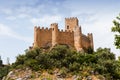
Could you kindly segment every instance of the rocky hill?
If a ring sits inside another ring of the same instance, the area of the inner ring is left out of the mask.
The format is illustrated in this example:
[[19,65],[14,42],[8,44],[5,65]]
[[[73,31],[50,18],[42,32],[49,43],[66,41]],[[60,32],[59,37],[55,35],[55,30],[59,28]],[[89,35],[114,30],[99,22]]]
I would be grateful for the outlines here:
[[10,66],[9,73],[2,79],[5,80],[119,80],[120,78],[120,60],[116,60],[115,57],[115,55],[107,48],[98,48],[96,52],[94,52],[89,49],[88,48],[87,52],[77,52],[69,47],[64,45],[59,45],[55,47],[49,50],[50,49],[46,50],[41,48],[37,48],[30,50],[26,50],[24,54],[20,55],[17,56],[15,63],[14,63],[11,65]]
[[90,73],[92,74],[85,77],[83,77],[79,75],[70,75],[68,72],[67,75],[63,74],[57,69],[50,73],[49,71],[42,71],[44,72],[39,71],[35,72],[30,69],[26,68],[25,70],[21,69],[14,70],[9,72],[7,76],[2,79],[5,80],[105,80],[105,78],[101,75],[97,75],[96,73],[96,75],[92,73]]

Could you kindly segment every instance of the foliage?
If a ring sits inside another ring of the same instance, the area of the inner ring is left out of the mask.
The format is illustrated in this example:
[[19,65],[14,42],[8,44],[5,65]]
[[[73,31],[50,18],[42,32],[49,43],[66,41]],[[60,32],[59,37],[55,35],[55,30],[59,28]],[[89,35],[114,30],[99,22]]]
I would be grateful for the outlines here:
[[1,57],[0,55],[0,66],[2,66],[2,62]]
[[2,60],[0,60],[0,66],[4,65],[2,64]]
[[2,78],[8,74],[10,67],[8,66],[3,66],[5,67],[0,67],[0,80],[2,80]]
[[2,63],[1,56],[0,57],[0,80],[2,80],[2,78],[8,74],[10,66],[6,66]]
[[61,74],[65,76],[66,76],[67,73],[78,74],[83,74],[83,76],[91,75],[90,74],[90,73],[92,70],[95,74],[97,71],[97,73],[102,75],[106,77],[106,79],[110,79],[108,78],[113,77],[115,79],[119,79],[120,77],[120,60],[116,61],[115,59],[115,55],[111,52],[109,48],[98,48],[96,52],[89,53],[83,53],[77,52],[71,49],[67,46],[63,45],[58,45],[48,52],[46,52],[42,49],[36,48],[32,50],[26,51],[24,55],[18,55],[16,62],[12,65],[12,67],[17,68],[28,67],[32,69],[32,70],[36,70],[36,71],[41,69],[42,70],[46,70],[51,72],[49,73],[53,73],[49,70],[57,69],[55,68],[59,69]]
[[114,42],[117,49],[120,49],[120,14],[115,18],[118,20],[114,20],[113,23],[114,25],[111,30],[113,30],[111,31],[116,33],[115,36],[115,42]]

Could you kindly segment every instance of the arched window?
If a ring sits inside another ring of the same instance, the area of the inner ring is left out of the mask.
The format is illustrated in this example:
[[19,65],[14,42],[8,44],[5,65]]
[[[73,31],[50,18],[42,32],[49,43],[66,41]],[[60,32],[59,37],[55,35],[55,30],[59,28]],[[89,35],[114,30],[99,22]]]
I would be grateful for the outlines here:
[[67,26],[67,29],[69,29],[69,26]]
[[53,30],[54,32],[54,27]]

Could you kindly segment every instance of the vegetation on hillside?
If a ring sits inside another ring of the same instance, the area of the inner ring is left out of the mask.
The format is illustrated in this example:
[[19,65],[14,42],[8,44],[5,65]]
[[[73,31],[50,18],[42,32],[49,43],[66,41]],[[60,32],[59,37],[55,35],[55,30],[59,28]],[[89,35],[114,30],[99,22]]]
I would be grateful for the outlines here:
[[36,71],[41,70],[49,70],[60,69],[61,71],[66,77],[67,73],[74,74],[79,74],[83,76],[83,77],[86,76],[90,75],[91,72],[103,75],[105,78],[110,80],[111,78],[116,79],[120,79],[120,60],[115,60],[115,56],[111,51],[110,53],[110,49],[106,48],[102,49],[103,48],[98,48],[96,52],[90,53],[83,53],[77,52],[68,48],[68,46],[63,45],[59,45],[55,47],[49,52],[46,52],[39,48],[36,48],[32,50],[26,51],[26,53],[18,56],[16,62],[11,66],[14,68],[23,68],[27,67],[31,68],[31,69]]
[[112,28],[112,32],[115,32],[115,42],[114,43],[117,49],[120,49],[120,14],[115,18],[117,19],[113,21],[114,26]]
[[2,80],[2,78],[8,74],[9,70],[10,67],[8,66],[3,65],[1,58],[1,55],[0,58],[0,80]]

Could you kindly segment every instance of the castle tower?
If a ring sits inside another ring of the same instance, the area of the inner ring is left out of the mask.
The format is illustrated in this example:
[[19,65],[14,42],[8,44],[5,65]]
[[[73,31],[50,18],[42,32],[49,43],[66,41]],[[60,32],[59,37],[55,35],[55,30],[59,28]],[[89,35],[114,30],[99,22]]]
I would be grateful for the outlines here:
[[81,27],[77,26],[74,28],[74,45],[77,51],[82,51],[83,50],[82,47],[82,34]]
[[92,33],[88,33],[88,37],[90,40],[90,47],[94,50],[93,38],[93,37]]
[[39,42],[38,38],[39,34],[38,36],[38,29],[35,25],[34,30],[34,42],[33,46],[36,47],[38,47],[38,40]]
[[71,17],[73,18],[65,18],[65,30],[68,30],[73,31],[74,27],[80,25],[78,23],[78,19],[75,17]]
[[55,46],[56,45],[58,40],[57,41],[58,37],[58,24],[57,23],[53,23],[52,25],[51,23],[52,33],[52,46]]

